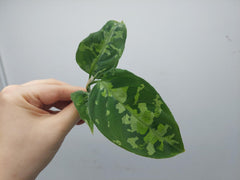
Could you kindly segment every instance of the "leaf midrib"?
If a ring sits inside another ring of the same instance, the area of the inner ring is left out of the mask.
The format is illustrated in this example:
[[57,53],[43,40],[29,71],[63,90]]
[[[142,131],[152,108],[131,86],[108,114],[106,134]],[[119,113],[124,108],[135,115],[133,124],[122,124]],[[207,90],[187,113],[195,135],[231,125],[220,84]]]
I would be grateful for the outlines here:
[[91,76],[93,71],[95,68],[96,63],[99,61],[104,53],[104,52],[106,49],[107,45],[110,41],[110,40],[112,37],[115,30],[118,26],[113,26],[110,31],[110,35],[108,36],[104,42],[103,46],[99,54],[95,60],[94,60],[92,64],[93,64],[92,68],[91,68],[89,73],[89,77]]

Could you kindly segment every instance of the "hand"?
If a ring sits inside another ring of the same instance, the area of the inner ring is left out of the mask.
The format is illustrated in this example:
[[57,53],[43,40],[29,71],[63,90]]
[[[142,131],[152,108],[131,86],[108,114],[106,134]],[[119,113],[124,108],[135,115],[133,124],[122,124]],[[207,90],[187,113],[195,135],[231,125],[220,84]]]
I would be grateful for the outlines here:
[[[33,180],[44,169],[54,156],[58,150],[67,134],[78,121],[79,123],[79,115],[70,98],[70,93],[80,90],[84,90],[83,88],[75,87],[59,81],[51,79],[47,80],[40,80],[32,81],[22,85],[14,85],[4,88],[0,93],[0,180]],[[50,110],[51,107],[57,107],[60,111],[58,112]]]

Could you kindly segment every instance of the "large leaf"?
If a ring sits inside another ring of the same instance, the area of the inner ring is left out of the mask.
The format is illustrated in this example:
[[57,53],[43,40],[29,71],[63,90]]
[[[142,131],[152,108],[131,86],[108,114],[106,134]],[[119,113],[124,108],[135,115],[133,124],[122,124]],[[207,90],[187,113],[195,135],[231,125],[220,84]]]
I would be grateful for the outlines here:
[[88,92],[81,91],[77,91],[71,94],[71,96],[72,101],[73,101],[76,108],[77,109],[81,119],[85,121],[89,126],[92,133],[93,133],[93,120],[92,122],[89,116],[88,107]]
[[104,136],[114,143],[127,150],[140,155],[153,158],[165,158],[174,156],[184,151],[184,148],[178,126],[174,119],[174,118],[169,109],[155,89],[148,83],[146,81],[126,70],[114,69],[116,70],[106,73],[102,79],[103,80],[98,81],[90,93],[89,98],[89,114],[91,119]]
[[80,43],[76,55],[76,60],[79,65],[85,72],[89,73],[90,78],[92,74],[95,78],[99,78],[105,72],[111,69],[116,67],[125,47],[126,34],[127,32],[125,25],[122,21],[121,23],[111,20],[106,23],[99,31],[91,34],[85,39]]

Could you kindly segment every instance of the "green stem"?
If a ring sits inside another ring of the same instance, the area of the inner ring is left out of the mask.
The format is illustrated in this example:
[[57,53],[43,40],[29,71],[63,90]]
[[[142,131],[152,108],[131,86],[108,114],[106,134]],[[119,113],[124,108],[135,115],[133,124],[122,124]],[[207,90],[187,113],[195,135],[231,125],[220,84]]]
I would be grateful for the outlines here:
[[94,80],[95,79],[94,76],[91,76],[88,80],[87,85],[86,83],[86,88],[88,92],[90,89],[89,90],[90,86]]

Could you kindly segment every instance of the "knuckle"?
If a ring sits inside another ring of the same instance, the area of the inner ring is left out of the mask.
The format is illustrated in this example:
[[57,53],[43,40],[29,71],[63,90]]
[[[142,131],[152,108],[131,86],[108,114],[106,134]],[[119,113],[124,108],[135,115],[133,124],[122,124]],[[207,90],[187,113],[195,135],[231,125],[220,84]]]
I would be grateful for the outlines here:
[[16,91],[20,86],[21,85],[10,85],[4,88],[3,89],[1,92],[1,93],[6,94],[12,93]]
[[50,79],[46,79],[49,81],[58,81],[54,78],[48,78]]
[[32,80],[26,83],[27,84],[31,84],[36,83],[40,80]]
[[3,89],[0,93],[1,98],[6,100],[10,100],[17,91],[18,93],[18,91],[20,87],[20,85],[10,85],[4,88]]
[[50,78],[46,80],[49,82],[56,83],[61,82],[53,78]]
[[59,80],[52,78],[48,78],[50,79],[46,79],[45,82],[53,85],[62,85],[67,84]]

